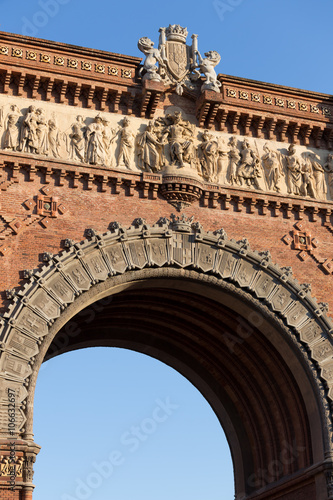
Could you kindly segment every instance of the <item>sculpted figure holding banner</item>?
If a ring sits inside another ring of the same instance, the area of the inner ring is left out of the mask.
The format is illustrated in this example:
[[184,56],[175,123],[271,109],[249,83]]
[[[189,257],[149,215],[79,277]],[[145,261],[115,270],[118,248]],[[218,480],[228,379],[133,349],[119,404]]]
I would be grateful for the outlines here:
[[150,39],[146,37],[141,37],[138,42],[138,47],[141,52],[143,52],[146,57],[144,63],[143,68],[140,69],[139,74],[143,73],[142,81],[147,80],[161,81],[161,77],[158,73],[158,68],[156,65],[157,61],[161,65],[159,66],[164,67],[164,63],[161,56],[160,50],[153,47],[154,43]]
[[195,66],[201,70],[199,72],[196,68],[195,73],[200,76],[200,72],[203,73],[206,79],[201,88],[201,91],[208,90],[216,92],[220,92],[221,82],[217,81],[217,76],[215,70],[215,66],[220,63],[221,57],[218,52],[214,51],[210,51],[204,54],[207,57],[203,58],[202,57],[199,51],[195,51],[198,59],[198,64],[199,65]]

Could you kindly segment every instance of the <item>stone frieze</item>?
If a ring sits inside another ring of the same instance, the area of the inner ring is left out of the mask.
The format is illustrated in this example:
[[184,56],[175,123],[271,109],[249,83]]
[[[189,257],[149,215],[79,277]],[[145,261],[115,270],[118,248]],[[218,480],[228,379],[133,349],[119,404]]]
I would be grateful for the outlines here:
[[25,99],[3,96],[0,100],[0,148],[5,152],[21,153],[44,159],[57,159],[87,165],[98,165],[119,171],[157,173],[167,177],[181,176],[205,183],[250,191],[279,193],[286,196],[305,197],[326,201],[333,201],[333,154],[326,150],[291,144],[287,146],[282,143],[211,131],[197,127],[195,118],[184,114],[179,108],[171,107],[152,120],[125,117],[121,118],[111,113],[95,113],[84,110],[78,116],[71,107],[46,104],[36,105]]

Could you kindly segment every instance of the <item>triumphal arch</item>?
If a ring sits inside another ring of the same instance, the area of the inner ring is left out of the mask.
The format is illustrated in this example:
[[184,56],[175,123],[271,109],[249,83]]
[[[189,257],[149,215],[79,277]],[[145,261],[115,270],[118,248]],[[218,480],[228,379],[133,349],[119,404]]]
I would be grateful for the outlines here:
[[[227,436],[234,464],[236,500],[325,500],[333,498],[333,348],[332,344],[333,202],[333,96],[218,74],[220,54],[214,50],[200,53],[198,36],[175,24],[151,33],[138,33],[139,58],[0,32],[0,273],[1,277],[0,364],[0,497],[12,500],[29,500],[33,492],[33,470],[40,447],[33,439],[34,388],[41,362],[68,351],[89,346],[115,346],[133,349],[155,357],[178,370],[198,388],[214,410]],[[86,319],[96,302],[105,305],[96,309],[93,329]]]

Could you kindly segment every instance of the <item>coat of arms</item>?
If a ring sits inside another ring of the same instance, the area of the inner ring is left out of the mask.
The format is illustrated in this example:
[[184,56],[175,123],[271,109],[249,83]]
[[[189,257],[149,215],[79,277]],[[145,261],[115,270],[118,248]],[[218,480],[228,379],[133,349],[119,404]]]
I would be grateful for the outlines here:
[[[188,76],[192,69],[195,58],[195,43],[191,47],[186,44],[186,39],[188,34],[187,29],[177,25],[170,25],[167,29],[163,28],[160,29],[160,41],[159,48],[163,59],[165,63],[165,70],[166,77],[170,79],[173,83],[182,83]],[[196,35],[192,36],[196,39]]]
[[[182,94],[184,86],[192,90],[195,88],[195,83],[200,79],[200,73],[204,73],[206,77],[205,88],[202,89],[219,92],[220,82],[217,81],[216,74],[214,70],[215,65],[220,61],[220,57],[218,53],[214,51],[205,54],[206,59],[203,59],[198,51],[197,35],[192,34],[192,46],[187,45],[186,41],[188,33],[187,29],[175,24],[171,25],[167,28],[160,28],[159,48],[153,48],[154,44],[149,38],[145,37],[140,38],[138,45],[139,49],[146,55],[146,59],[141,70],[144,80],[149,80],[162,81],[167,85],[175,85],[177,94]],[[155,65],[159,62],[159,68]]]

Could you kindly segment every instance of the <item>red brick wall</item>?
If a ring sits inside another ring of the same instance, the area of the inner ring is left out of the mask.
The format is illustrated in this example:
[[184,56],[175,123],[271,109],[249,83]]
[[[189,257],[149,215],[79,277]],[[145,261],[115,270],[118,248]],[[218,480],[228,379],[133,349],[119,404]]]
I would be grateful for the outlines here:
[[[2,290],[13,288],[23,283],[20,271],[27,269],[34,269],[41,264],[40,253],[45,252],[57,253],[62,250],[63,240],[67,238],[77,241],[84,239],[84,230],[91,227],[104,233],[112,221],[118,221],[128,227],[136,217],[144,217],[151,225],[161,218],[176,212],[173,206],[159,196],[156,200],[142,199],[139,191],[134,191],[134,196],[127,196],[127,187],[121,187],[119,195],[111,194],[111,187],[107,186],[107,192],[98,192],[96,185],[89,191],[82,188],[82,184],[76,189],[69,187],[70,181],[65,179],[65,186],[55,186],[55,182],[52,178],[49,186],[51,195],[58,198],[58,202],[67,208],[67,212],[49,220],[49,224],[45,229],[38,220],[22,230],[17,235],[11,234],[1,241],[2,247],[9,249],[5,255],[0,257],[0,277]],[[203,225],[204,229],[213,231],[222,227],[227,231],[228,237],[238,240],[247,237],[252,248],[260,251],[270,249],[273,261],[282,266],[292,266],[295,278],[302,282],[312,283],[312,294],[319,301],[329,302],[331,311],[333,308],[333,298],[330,292],[332,276],[326,273],[311,255],[304,263],[297,255],[301,252],[285,244],[282,238],[292,232],[298,217],[292,213],[290,219],[285,218],[282,211],[279,217],[272,217],[269,213],[265,216],[246,212],[246,208],[237,213],[232,205],[229,210],[221,209],[220,205],[215,209],[202,207],[198,201],[191,206],[183,211],[188,216],[192,216]],[[1,193],[1,214],[8,219],[16,217],[23,219],[30,215],[36,215],[36,210],[27,210],[22,204],[29,199],[34,200],[44,185],[38,176],[34,182],[26,182],[20,174],[19,182],[8,187],[7,191]],[[324,226],[319,216],[317,222],[310,222],[311,216],[305,213],[303,221],[304,226],[318,242],[316,252],[327,258],[333,258],[333,234]],[[2,306],[7,304],[2,295]],[[7,223],[2,220],[3,228],[7,227]],[[23,224],[32,221],[28,218]]]

